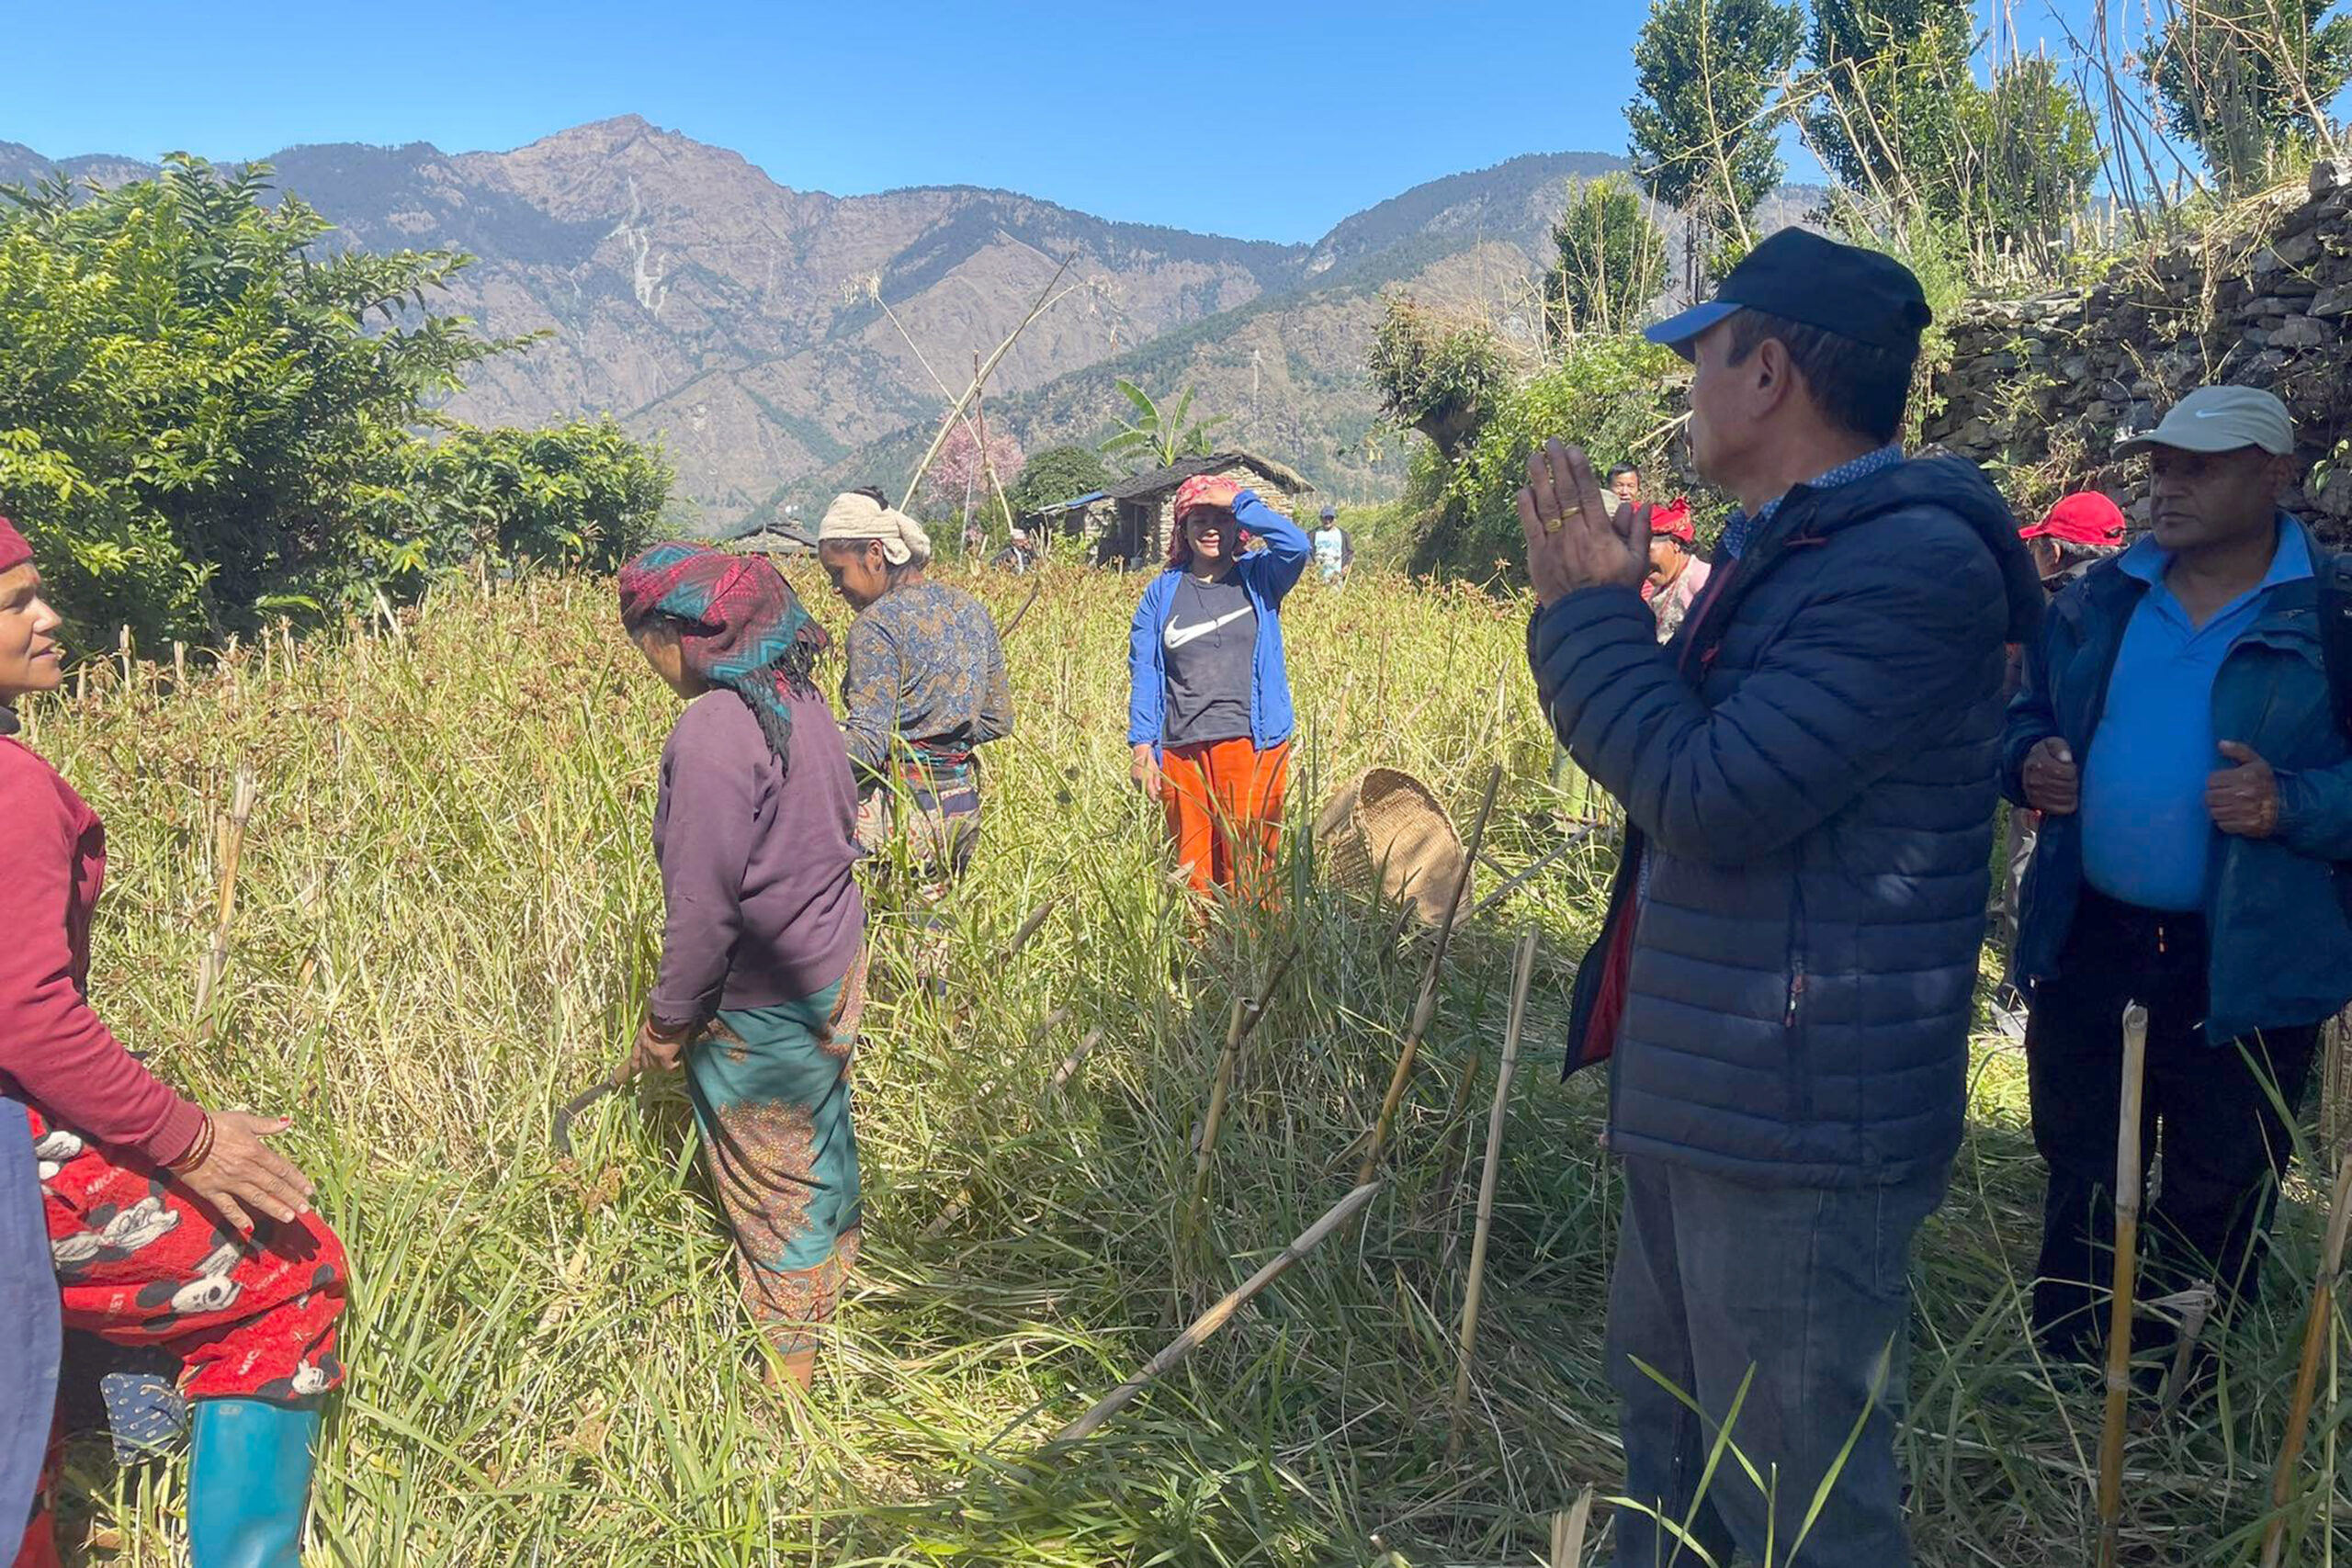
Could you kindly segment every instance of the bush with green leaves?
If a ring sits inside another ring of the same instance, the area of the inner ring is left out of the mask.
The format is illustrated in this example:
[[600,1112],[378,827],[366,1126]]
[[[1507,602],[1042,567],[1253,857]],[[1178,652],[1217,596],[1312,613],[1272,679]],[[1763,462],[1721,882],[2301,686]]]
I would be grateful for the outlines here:
[[[521,342],[492,339],[424,302],[469,260],[447,250],[371,254],[326,243],[331,225],[293,195],[268,201],[268,169],[255,164],[232,175],[176,155],[154,177],[104,190],[57,183],[0,194],[0,506],[32,539],[58,604],[87,641],[127,625],[141,640],[217,642],[277,620],[324,623],[385,597],[414,597],[434,571],[492,542],[521,556],[600,558],[589,545],[641,533],[667,493],[667,470],[607,425],[540,435],[463,431],[433,411],[471,364]],[[456,434],[445,453],[424,439],[435,428]]]
[[1399,292],[1385,296],[1385,312],[1368,358],[1369,374],[1385,415],[1401,427],[1420,431],[1448,461],[1459,456],[1476,437],[1486,418],[1509,390],[1513,370],[1510,354],[1495,333],[1483,322],[1448,316]]
[[1524,545],[1515,503],[1529,454],[1542,442],[1556,435],[1584,447],[1599,469],[1623,460],[1653,467],[1675,417],[1669,395],[1682,364],[1670,351],[1632,336],[1592,336],[1577,339],[1560,364],[1510,391],[1447,478],[1440,516],[1416,553],[1416,569],[1451,570],[1469,577],[1516,584],[1524,581]]
[[1007,491],[1006,500],[1016,519],[1034,513],[1038,508],[1102,490],[1110,481],[1109,470],[1093,451],[1081,446],[1066,445],[1045,448],[1031,456]]
[[2170,7],[2145,68],[2164,108],[2168,130],[2197,147],[2225,194],[2256,188],[2277,172],[2281,154],[2334,129],[2327,108],[2352,77],[2352,16],[2334,15],[2334,0],[2179,0]]

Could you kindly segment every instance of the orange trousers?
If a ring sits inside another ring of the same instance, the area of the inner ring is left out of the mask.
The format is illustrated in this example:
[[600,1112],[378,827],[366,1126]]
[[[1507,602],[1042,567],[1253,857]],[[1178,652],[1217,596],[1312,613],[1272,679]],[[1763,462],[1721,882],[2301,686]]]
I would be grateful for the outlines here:
[[1247,736],[1230,740],[1164,748],[1161,760],[1161,798],[1170,836],[1194,893],[1204,896],[1220,889],[1264,908],[1276,903],[1275,853],[1283,815],[1290,746],[1289,740],[1261,752]]

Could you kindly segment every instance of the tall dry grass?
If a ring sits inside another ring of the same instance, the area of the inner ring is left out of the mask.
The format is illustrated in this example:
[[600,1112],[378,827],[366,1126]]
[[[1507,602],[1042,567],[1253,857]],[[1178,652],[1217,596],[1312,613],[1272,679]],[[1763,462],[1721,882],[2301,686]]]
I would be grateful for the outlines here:
[[[987,756],[988,833],[976,874],[945,907],[956,938],[945,999],[909,982],[910,931],[887,912],[875,929],[881,977],[858,1066],[868,1245],[814,1402],[768,1396],[674,1083],[614,1096],[575,1123],[576,1158],[551,1152],[550,1111],[623,1048],[652,965],[660,893],[647,842],[658,751],[674,705],[619,637],[604,585],[559,580],[445,591],[401,630],[300,650],[247,649],[179,694],[100,671],[85,700],[37,709],[31,734],[109,820],[112,882],[97,940],[96,997],[120,1032],[209,1102],[278,1110],[356,1260],[347,1388],[329,1424],[311,1561],[359,1564],[1525,1563],[1543,1560],[1553,1511],[1618,1473],[1612,1404],[1599,1361],[1615,1193],[1598,1139],[1603,1083],[1555,1081],[1568,960],[1590,935],[1607,850],[1577,851],[1460,935],[1374,1204],[1082,1448],[1039,1457],[1044,1441],[1345,1192],[1418,987],[1418,953],[1389,915],[1335,897],[1298,859],[1285,915],[1193,948],[1146,807],[1125,787],[1124,631],[1139,581],[1056,570],[1010,649],[1021,729]],[[1987,1046],[1951,1199],[1927,1235],[1910,1455],[1922,1562],[2068,1562],[2086,1556],[2097,1395],[2034,1361],[2020,1307],[2039,1201],[2016,1055]],[[1522,656],[1522,606],[1371,579],[1337,594],[1306,585],[1284,613],[1302,720],[1297,817],[1353,770],[1379,761],[1415,771],[1466,818],[1491,760],[1507,770],[1487,841],[1506,870],[1529,863],[1587,803],[1579,785],[1555,790]],[[2257,1529],[2312,1231],[2300,1209],[2288,1215],[2275,1309],[2233,1342],[2222,1397],[2132,1446],[2126,1539],[2166,1563],[2233,1562]],[[1474,1049],[1494,1071],[1517,931],[1544,932],[1526,1047],[1502,1146],[1471,1419],[1458,1463],[1445,1450],[1487,1082],[1460,1081]],[[74,1449],[69,1534],[98,1562],[167,1562],[179,1482],[171,1466],[119,1475],[89,1442]],[[192,991],[216,907],[213,825],[242,767],[260,778],[214,1039],[198,1045]],[[1302,953],[1240,1059],[1196,1222],[1193,1146],[1235,985],[1253,985],[1288,941]],[[2312,1468],[2333,1473],[2342,1405],[2330,1381]],[[1011,932],[1048,895],[1063,901],[1025,952],[1003,955]],[[972,580],[1007,615],[1028,584]],[[1097,1043],[1058,1089],[1056,1071],[1090,1034]],[[840,626],[812,571],[798,586]]]

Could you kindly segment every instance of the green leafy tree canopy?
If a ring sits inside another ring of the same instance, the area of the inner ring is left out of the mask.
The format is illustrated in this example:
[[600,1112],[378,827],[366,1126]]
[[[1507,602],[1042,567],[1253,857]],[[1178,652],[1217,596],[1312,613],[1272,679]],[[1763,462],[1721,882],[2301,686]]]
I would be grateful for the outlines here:
[[1801,7],[1770,0],[1655,0],[1634,48],[1637,95],[1626,109],[1636,180],[1652,198],[1683,211],[1705,234],[1742,231],[1747,218],[1786,172],[1773,139],[1778,117],[1769,106],[1776,85],[1793,64],[1803,27]]
[[1031,456],[1008,491],[1006,499],[1016,519],[1030,514],[1041,507],[1102,490],[1110,482],[1110,473],[1096,453],[1081,446],[1067,445],[1045,448]]
[[1450,318],[1423,306],[1404,293],[1392,293],[1385,297],[1385,310],[1368,360],[1369,374],[1385,415],[1400,426],[1420,431],[1448,461],[1460,455],[1511,384],[1510,358],[1497,335],[1482,322]]
[[2149,77],[2165,110],[2168,130],[2196,146],[2225,193],[2256,188],[2272,175],[2279,155],[2329,124],[2327,107],[2352,77],[2352,15],[2329,16],[2335,0],[2175,0],[2148,62]]
[[1582,184],[1551,230],[1555,259],[1543,279],[1546,332],[1556,342],[1583,333],[1620,333],[1632,330],[1667,286],[1668,261],[1664,237],[1645,211],[1637,190],[1622,177],[1612,176]]

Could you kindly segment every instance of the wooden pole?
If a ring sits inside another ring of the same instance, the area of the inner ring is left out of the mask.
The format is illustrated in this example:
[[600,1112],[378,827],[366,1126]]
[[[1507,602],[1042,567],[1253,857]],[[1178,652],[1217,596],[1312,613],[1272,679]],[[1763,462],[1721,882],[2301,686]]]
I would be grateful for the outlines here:
[[2135,1001],[2122,1014],[2123,1052],[2118,1125],[2113,1280],[2106,1368],[2106,1398],[2098,1495],[2099,1529],[2098,1568],[2114,1568],[2118,1557],[2121,1476],[2128,1398],[2137,1237],[2141,1201],[2141,1111],[2148,1012]]
[[1158,1378],[1225,1325],[1242,1306],[1295,1264],[1368,1203],[1380,1184],[1371,1182],[1357,1186],[1250,1278],[1201,1314],[1139,1372],[1115,1388],[1057,1435],[1056,1443],[1076,1442],[1091,1435]]
[[2266,1528],[2260,1561],[2263,1568],[2278,1568],[2284,1543],[2286,1513],[2313,1401],[2319,1362],[2332,1326],[2334,1285],[2346,1250],[2347,1228],[2352,1228],[2352,1152],[2347,1152],[2338,1165],[2321,1267],[2314,1286],[2284,1437],[2270,1487],[2271,1517]]
[[1202,1128],[1190,1208],[1196,1219],[1205,1189],[1210,1163],[1242,1046],[1254,1031],[1299,953],[1294,942],[1278,959],[1270,975],[1253,998],[1237,987],[1225,1040],[1216,1068],[1210,1098]]
[[227,965],[242,852],[257,790],[256,781],[251,771],[241,769],[235,777],[231,813],[221,825],[219,841],[220,866],[216,924],[210,945],[199,969],[196,1000],[198,1039],[209,1041],[214,1033],[215,1022],[210,1004],[215,988],[223,976]]
[[1491,1111],[1460,1331],[1461,1346],[1452,1408],[1448,1452],[1449,1460],[1458,1457],[1465,1422],[1474,1367],[1476,1341],[1482,1299],[1483,1275],[1499,1171],[1499,1150],[1506,1124],[1509,1094],[1516,1065],[1539,938],[1532,929],[1521,937],[1517,953],[1503,1051]]
[[1372,1181],[1413,1068],[1420,1039],[1434,1016],[1439,980],[1456,919],[1468,889],[1476,854],[1499,784],[1501,768],[1493,766],[1456,881],[1438,931],[1415,1010],[1389,1085],[1368,1141],[1358,1176],[1359,1184]]

